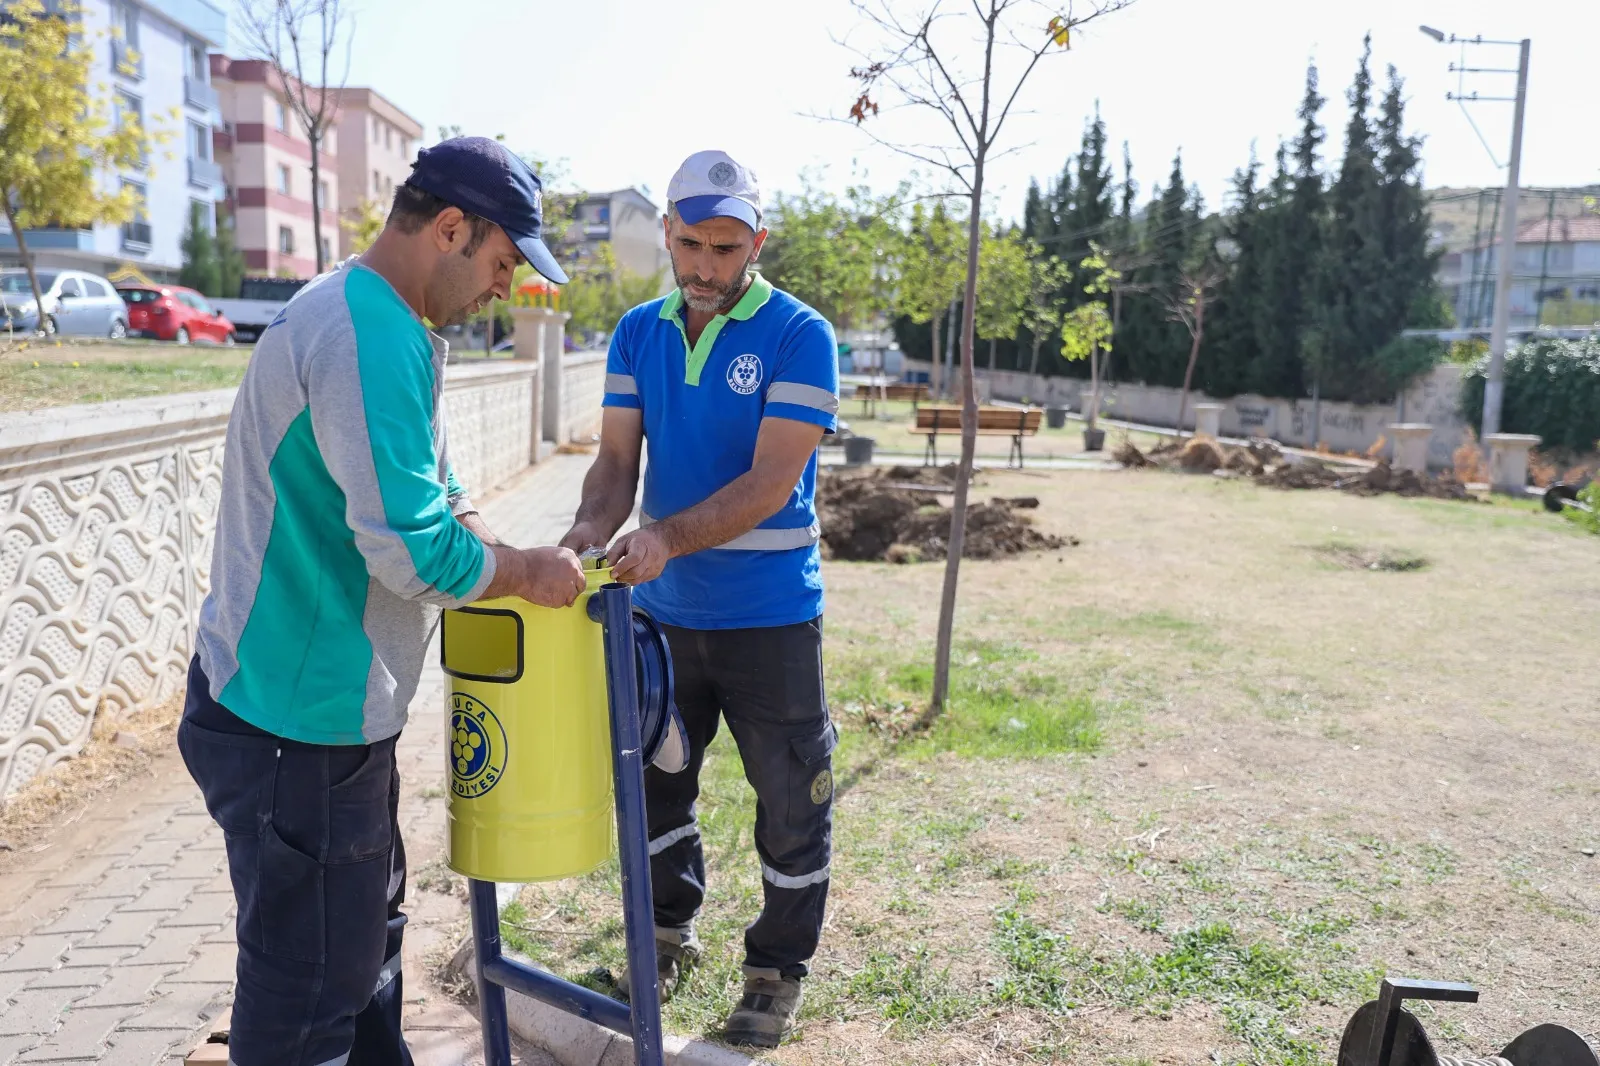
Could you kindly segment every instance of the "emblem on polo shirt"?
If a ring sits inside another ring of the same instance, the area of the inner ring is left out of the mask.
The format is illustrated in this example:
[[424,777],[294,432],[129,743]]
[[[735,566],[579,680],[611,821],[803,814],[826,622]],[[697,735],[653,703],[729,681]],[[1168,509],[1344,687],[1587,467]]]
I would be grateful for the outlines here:
[[741,395],[751,395],[759,387],[762,376],[762,364],[755,354],[744,354],[735,358],[730,365],[727,374],[727,382],[732,390]]

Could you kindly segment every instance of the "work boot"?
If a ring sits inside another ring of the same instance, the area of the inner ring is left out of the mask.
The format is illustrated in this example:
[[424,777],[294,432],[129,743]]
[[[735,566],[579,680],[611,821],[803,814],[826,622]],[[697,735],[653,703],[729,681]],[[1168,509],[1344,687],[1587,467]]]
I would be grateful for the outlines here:
[[[698,962],[700,957],[700,944],[692,928],[688,930],[659,928],[655,929],[658,983],[661,1001],[665,1003],[670,1000],[677,987]],[[629,968],[625,964],[615,983],[615,996],[625,1002],[630,998],[631,981]]]
[[774,1049],[795,1030],[802,999],[800,978],[783,976],[776,970],[745,966],[746,977],[742,999],[726,1021],[724,1038],[728,1044]]

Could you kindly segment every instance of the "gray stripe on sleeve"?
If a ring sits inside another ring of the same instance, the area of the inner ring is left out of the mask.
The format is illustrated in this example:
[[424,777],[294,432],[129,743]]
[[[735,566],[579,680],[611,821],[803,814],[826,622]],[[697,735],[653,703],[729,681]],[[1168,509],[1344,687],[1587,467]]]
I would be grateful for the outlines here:
[[769,387],[766,396],[767,402],[778,402],[804,406],[835,414],[840,406],[837,395],[826,389],[804,384],[788,382],[776,382]]
[[608,373],[605,379],[604,392],[621,395],[637,395],[637,386],[635,378],[630,375]]

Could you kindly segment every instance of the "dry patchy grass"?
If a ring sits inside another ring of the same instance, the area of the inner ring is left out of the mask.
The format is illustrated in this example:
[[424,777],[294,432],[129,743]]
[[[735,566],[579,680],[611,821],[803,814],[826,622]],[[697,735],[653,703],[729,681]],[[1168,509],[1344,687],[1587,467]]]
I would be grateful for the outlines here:
[[0,356],[0,412],[32,410],[49,407],[225,388],[239,384],[252,351],[249,346],[225,347],[197,345],[185,347],[152,342],[78,344],[35,341],[23,349]]
[[[805,1036],[773,1054],[780,1063],[1200,1062],[1303,1063],[1330,1061],[1344,1021],[1384,973],[1478,982],[1485,996],[1478,1007],[1421,1008],[1445,1048],[1485,1053],[1539,1021],[1560,1021],[1593,1035],[1600,1023],[1592,946],[1600,902],[1596,864],[1600,685],[1590,667],[1600,628],[1594,611],[1600,544],[1528,509],[1274,489],[1156,472],[993,476],[984,491],[1041,495],[1040,525],[1084,540],[1075,551],[964,566],[954,708],[927,736],[905,732],[925,695],[941,567],[831,563],[827,654],[832,702],[842,727],[833,888],[827,932],[808,987]],[[754,805],[731,744],[721,738],[706,766],[701,819],[712,885],[702,927],[708,957],[667,1012],[674,1029],[713,1033],[737,994],[742,928],[759,907],[761,883],[750,837]],[[570,975],[621,962],[614,871],[581,881],[530,887],[506,922],[514,945]],[[1350,568],[1345,559],[1427,559],[1426,568]]]

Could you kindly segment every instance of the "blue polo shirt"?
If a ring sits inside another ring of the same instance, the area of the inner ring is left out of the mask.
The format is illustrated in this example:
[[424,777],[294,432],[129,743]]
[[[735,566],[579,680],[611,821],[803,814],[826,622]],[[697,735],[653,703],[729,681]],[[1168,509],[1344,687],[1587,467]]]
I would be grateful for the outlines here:
[[[762,419],[781,418],[811,423],[834,433],[838,403],[837,347],[831,325],[815,311],[755,274],[743,297],[725,315],[715,316],[692,347],[688,341],[681,291],[632,309],[621,318],[610,344],[604,406],[642,409],[646,454],[642,522],[660,520],[698,504],[750,470]],[[814,505],[817,459],[814,453],[783,507],[754,530],[719,547],[671,560],[659,578],[636,589],[636,600],[661,622],[688,629],[724,629],[780,626],[811,620],[823,612],[818,523]]]

